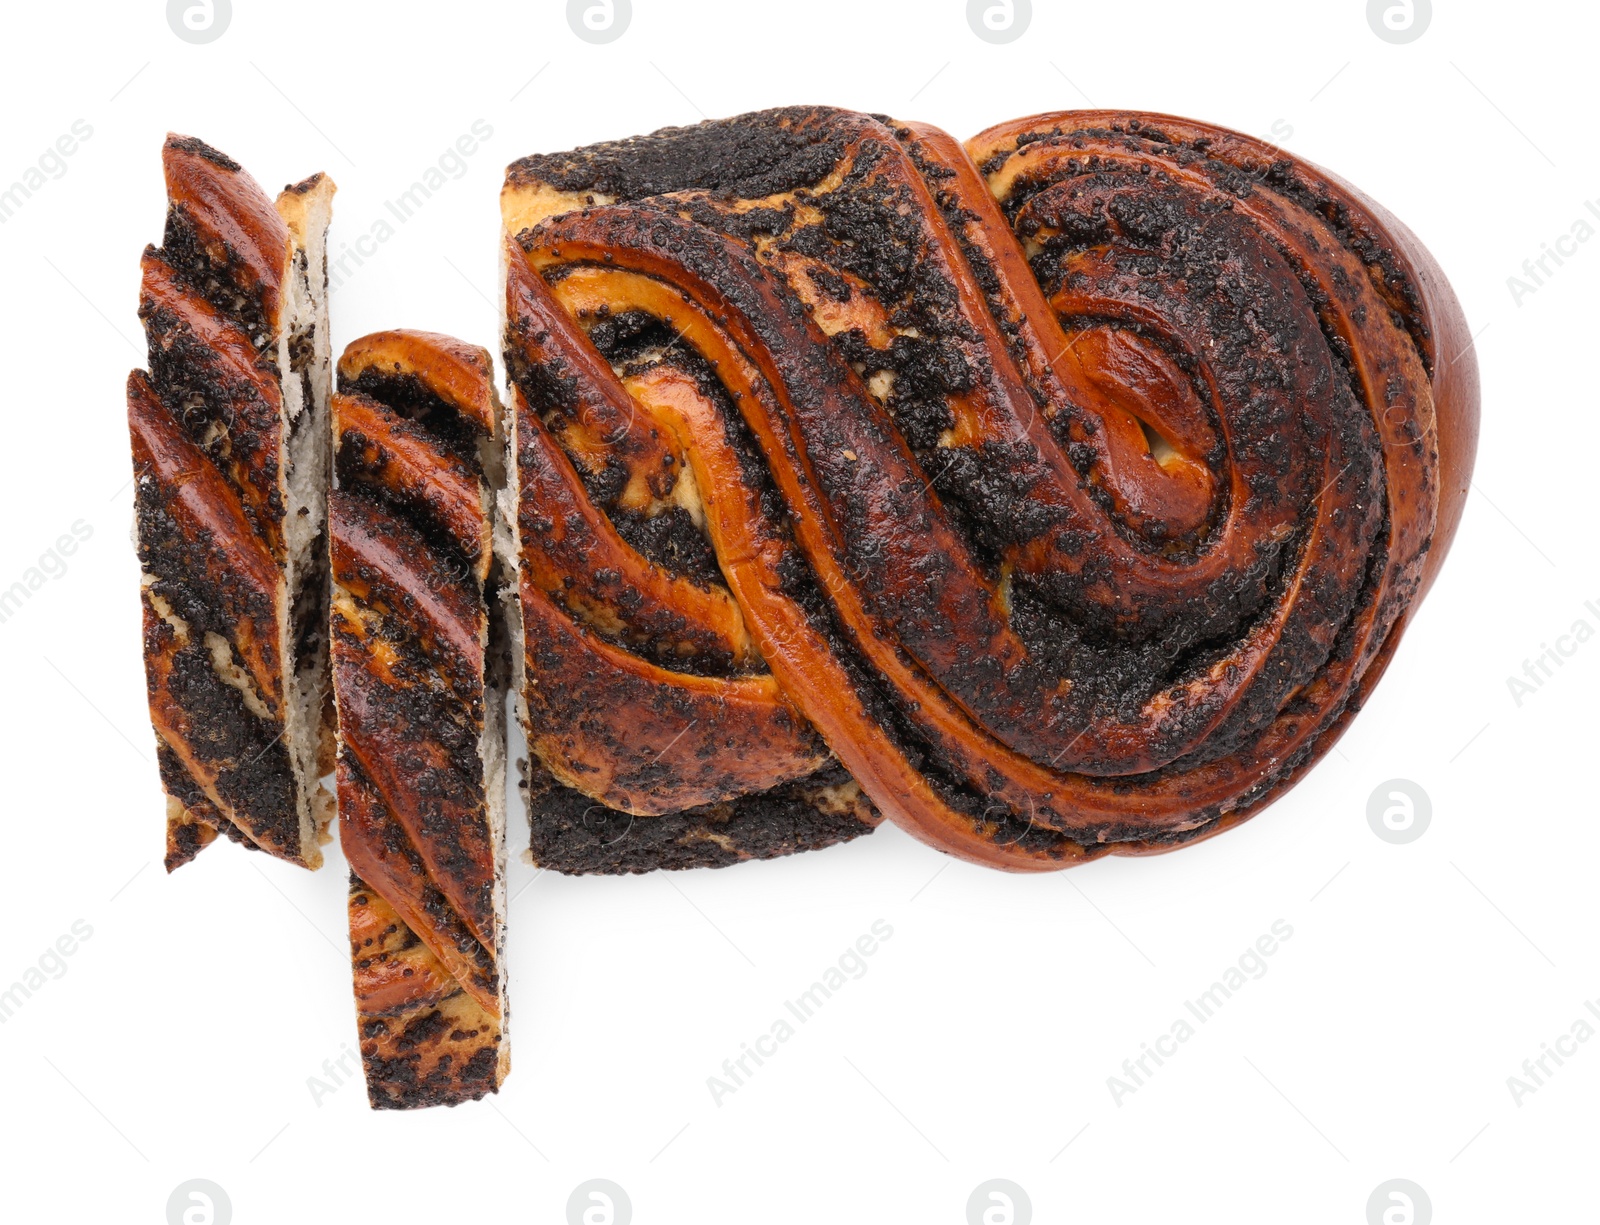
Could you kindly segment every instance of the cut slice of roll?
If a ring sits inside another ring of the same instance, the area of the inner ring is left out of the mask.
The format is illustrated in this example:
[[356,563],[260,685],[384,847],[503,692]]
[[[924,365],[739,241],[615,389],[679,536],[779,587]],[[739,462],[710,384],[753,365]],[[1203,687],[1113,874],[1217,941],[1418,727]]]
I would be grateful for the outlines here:
[[390,331],[356,340],[341,356],[333,413],[335,487],[329,496],[333,680],[338,722],[337,786],[341,844],[351,867],[349,918],[361,1049],[371,1105],[381,1109],[454,1104],[496,1091],[509,1067],[502,951],[504,922],[505,643],[495,611],[506,582],[494,553],[495,490],[503,479],[504,432],[488,353],[436,333]]
[[194,138],[169,135],[162,154],[169,203],[162,246],[145,250],[139,313],[147,335],[149,369],[128,376],[127,401],[134,466],[147,690],[168,814],[166,865],[169,871],[190,860],[219,834],[309,868],[320,867],[333,800],[317,780],[331,765],[333,742],[327,688],[325,499],[328,474],[327,407],[331,388],[325,244],[335,184],[321,173],[285,189],[274,204],[238,163]]

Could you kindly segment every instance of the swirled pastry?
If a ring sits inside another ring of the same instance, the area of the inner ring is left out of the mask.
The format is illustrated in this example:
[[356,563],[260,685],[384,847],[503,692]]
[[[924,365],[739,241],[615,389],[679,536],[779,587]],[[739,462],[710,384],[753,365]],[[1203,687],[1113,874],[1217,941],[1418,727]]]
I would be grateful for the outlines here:
[[357,339],[341,355],[333,413],[335,487],[328,497],[332,574],[332,669],[338,721],[337,787],[341,845],[351,866],[349,920],[362,1057],[374,1109],[459,1103],[496,1090],[509,1067],[504,976],[504,648],[495,611],[505,584],[494,551],[494,489],[503,479],[504,434],[488,352],[436,334],[394,330]]
[[145,249],[139,313],[148,339],[149,369],[128,376],[127,399],[134,468],[148,700],[168,804],[167,868],[187,862],[220,833],[310,869],[320,865],[333,798],[316,781],[332,763],[332,727],[327,704],[325,491],[328,473],[327,402],[330,386],[324,242],[335,185],[320,173],[284,190],[274,205],[240,165],[196,139],[169,135],[162,153],[169,201],[163,246]]
[[[535,758],[533,854],[566,870],[613,870],[632,839],[636,867],[675,866],[683,813],[735,815],[753,799],[823,781],[854,829],[828,828],[814,843],[866,829],[879,813],[947,852],[1008,869],[1054,869],[1101,855],[1159,852],[1230,828],[1285,791],[1333,744],[1380,676],[1454,534],[1476,444],[1477,383],[1464,320],[1445,279],[1409,230],[1335,177],[1256,140],[1183,119],[1118,112],[1062,112],[1001,125],[962,146],[937,129],[819,107],[765,112],[514,163],[505,186],[507,363],[513,379],[527,732]],[[581,812],[603,832],[575,851],[560,842]],[[718,835],[702,817],[691,839]]]

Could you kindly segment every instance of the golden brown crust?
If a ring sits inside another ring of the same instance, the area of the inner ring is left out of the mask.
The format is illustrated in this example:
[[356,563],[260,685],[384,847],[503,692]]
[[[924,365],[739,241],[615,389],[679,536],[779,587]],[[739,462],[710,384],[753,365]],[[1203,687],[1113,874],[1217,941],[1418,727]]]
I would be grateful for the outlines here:
[[192,138],[169,135],[162,151],[170,207],[227,287],[258,305],[268,327],[277,328],[282,304],[286,266],[291,252],[289,231],[278,210],[250,176],[228,157]]
[[1413,232],[1384,208],[1334,175],[1322,173],[1364,206],[1404,264],[1419,299],[1419,312],[1425,335],[1431,338],[1428,366],[1435,419],[1438,463],[1438,500],[1434,531],[1416,597],[1419,601],[1432,586],[1454,540],[1470,487],[1479,438],[1480,382],[1473,337],[1461,305],[1437,261]]
[[378,892],[353,879],[348,900],[360,1042],[370,1103],[374,1109],[408,1109],[476,1100],[498,1089],[508,1063],[500,1019],[454,978]]
[[495,417],[497,410],[492,391],[493,367],[487,351],[443,334],[409,329],[395,329],[362,337],[348,344],[338,363],[339,379],[355,384],[369,373],[415,380],[488,436],[497,428]]
[[1400,313],[1424,365],[1431,388],[1438,452],[1438,503],[1433,541],[1424,567],[1418,599],[1430,588],[1453,540],[1470,485],[1479,434],[1480,384],[1471,330],[1448,278],[1420,239],[1390,211],[1338,175],[1299,159],[1287,158],[1282,149],[1229,130],[1165,114],[1104,111],[1049,113],[996,126],[966,142],[972,161],[981,164],[1022,133],[1038,133],[1059,125],[1082,129],[1127,127],[1130,121],[1188,143],[1205,142],[1208,151],[1252,173],[1286,179],[1339,223],[1342,240],[1362,255],[1365,273],[1387,304]]
[[[646,513],[665,508],[683,484],[683,457],[652,415],[643,412],[583,331],[512,248],[506,252],[508,318],[518,341],[508,348],[514,369],[526,380],[536,374],[547,401],[569,391],[567,402],[530,411],[519,401],[517,436],[522,505],[538,514],[523,573],[546,595],[592,630],[668,664],[697,656],[734,670],[759,663],[737,603],[722,585],[659,568],[622,538],[604,506],[591,499],[585,485],[620,465],[629,475],[612,500],[614,510]],[[616,577],[602,583],[593,581],[598,574]]]
[[364,1064],[374,1108],[453,1104],[494,1091],[505,1071],[504,996],[499,954],[503,904],[498,881],[500,846],[490,811],[503,779],[485,756],[498,733],[488,619],[499,577],[492,564],[491,485],[484,471],[501,444],[488,355],[444,336],[398,331],[365,336],[347,348],[339,363],[340,389],[333,402],[335,488],[328,504],[333,591],[332,653],[339,736],[337,775],[341,843],[352,869],[351,932]]
[[[1331,177],[1248,138],[1189,121],[1119,112],[1065,112],[1004,124],[962,146],[933,128],[797,107],[519,162],[508,173],[508,369],[569,458],[592,502],[618,521],[629,490],[694,508],[724,584],[773,680],[884,813],[939,848],[997,866],[1034,871],[1097,856],[1159,852],[1231,827],[1287,788],[1328,748],[1374,684],[1450,540],[1475,445],[1476,383],[1464,322],[1443,278],[1409,232]],[[554,591],[576,619],[599,603],[625,625],[595,627],[626,650],[630,602],[659,617],[663,588],[630,579],[610,591],[565,572]],[[691,701],[686,678],[638,671],[643,693],[583,730],[621,760],[645,693],[664,704]],[[609,365],[550,351],[554,301]],[[523,481],[524,548],[558,498]],[[585,789],[575,765],[581,752],[541,752],[555,776]],[[705,779],[749,751],[743,743],[695,761]],[[564,679],[572,703],[616,688]],[[658,796],[682,780],[674,768],[656,784]]]

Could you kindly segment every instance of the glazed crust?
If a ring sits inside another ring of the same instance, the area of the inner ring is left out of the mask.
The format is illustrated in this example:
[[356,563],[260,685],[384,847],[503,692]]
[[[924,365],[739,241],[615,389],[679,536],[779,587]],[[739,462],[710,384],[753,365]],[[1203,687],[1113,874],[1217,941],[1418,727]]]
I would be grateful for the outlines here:
[[[300,369],[283,370],[281,359],[292,323],[286,304],[293,276],[307,277],[306,241],[237,163],[193,138],[169,136],[162,154],[169,202],[163,246],[143,253],[140,313],[149,344],[149,370],[130,374],[126,398],[135,477],[148,700],[168,807],[167,868],[185,863],[221,834],[306,867],[319,866],[329,810],[313,764],[295,759],[288,727],[298,717],[295,669],[319,656],[318,573],[291,575],[291,547],[286,529],[293,459],[317,451],[290,446],[290,433],[307,428],[287,406],[284,380],[312,377]],[[303,213],[309,197],[324,209],[333,186],[318,175],[286,193]],[[331,751],[331,730],[318,705],[308,735]]]
[[381,894],[353,878],[348,899],[360,1041],[370,1103],[374,1109],[411,1109],[476,1100],[497,1090],[507,1067],[499,1017],[485,1008],[457,979]]
[[329,526],[333,589],[332,655],[339,738],[337,777],[341,845],[352,868],[349,914],[362,1054],[373,1108],[406,1108],[473,1100],[497,1088],[508,1066],[500,953],[503,906],[500,869],[502,836],[491,813],[505,783],[496,746],[502,733],[489,618],[500,578],[494,567],[491,476],[502,442],[488,353],[437,334],[394,330],[357,339],[340,358],[333,412],[335,489],[329,497]]
[[1282,191],[1301,206],[1333,219],[1343,244],[1358,254],[1365,273],[1387,305],[1397,312],[1422,361],[1431,393],[1435,423],[1438,492],[1435,530],[1423,569],[1418,599],[1431,587],[1454,539],[1471,481],[1479,437],[1480,391],[1478,367],[1470,327],[1454,291],[1436,259],[1415,234],[1386,208],[1337,175],[1254,138],[1218,127],[1164,114],[1105,111],[1074,111],[1041,115],[992,128],[966,143],[975,163],[993,158],[1023,133],[1082,130],[1125,131],[1134,123],[1148,134],[1153,128],[1173,147],[1203,148],[1207,154],[1263,179],[1274,191]]
[[[1331,746],[1377,681],[1452,539],[1476,448],[1477,376],[1465,321],[1442,273],[1410,232],[1338,179],[1258,141],[1193,121],[1127,112],[1059,112],[1000,125],[962,146],[935,128],[821,108],[788,108],[532,159],[511,166],[501,203],[507,231],[507,363],[517,388],[518,457],[540,480],[520,480],[531,743],[550,776],[587,796],[652,818],[750,792],[749,761],[772,779],[807,750],[747,713],[729,736],[710,717],[756,676],[763,709],[818,736],[883,814],[939,849],[1009,870],[1055,869],[1101,855],[1161,852],[1230,828],[1283,792]],[[696,528],[672,555],[626,549],[638,521],[679,517]],[[540,554],[560,523],[575,523],[604,566]],[[661,747],[674,730],[693,746],[681,760]],[[559,678],[565,713],[543,691],[545,674]],[[540,638],[553,609],[567,638]]]
[[[756,650],[738,601],[725,585],[692,518],[698,503],[680,444],[640,406],[698,401],[701,387],[690,373],[667,364],[620,375],[514,247],[507,251],[507,363],[511,374],[523,683],[521,695],[527,741],[537,763],[526,780],[534,861],[567,873],[608,873],[713,866],[819,848],[872,831],[880,817],[789,699]],[[606,504],[592,496],[596,481],[627,474]],[[654,542],[641,526],[669,524]]]

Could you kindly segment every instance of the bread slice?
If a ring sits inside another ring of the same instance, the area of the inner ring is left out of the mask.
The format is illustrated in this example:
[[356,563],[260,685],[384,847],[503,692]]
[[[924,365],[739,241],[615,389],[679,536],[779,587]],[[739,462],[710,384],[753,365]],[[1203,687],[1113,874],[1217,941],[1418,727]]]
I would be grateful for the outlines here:
[[357,339],[342,354],[333,411],[335,487],[328,497],[333,609],[330,629],[339,738],[336,770],[341,843],[352,869],[349,914],[361,1048],[373,1108],[405,1108],[471,1101],[497,1089],[509,1066],[502,950],[504,926],[505,642],[494,614],[506,581],[495,558],[493,521],[496,489],[503,480],[504,429],[488,353],[445,336],[393,330]]
[[136,486],[136,536],[140,562],[148,697],[168,811],[167,870],[189,861],[220,834],[311,869],[320,866],[333,800],[317,779],[331,767],[333,740],[327,693],[325,494],[328,475],[327,408],[331,388],[325,247],[334,183],[321,173],[285,189],[275,205],[236,161],[193,138],[169,134],[162,154],[169,202],[163,244],[143,253],[140,313],[148,340],[149,369],[129,375],[127,398]]

